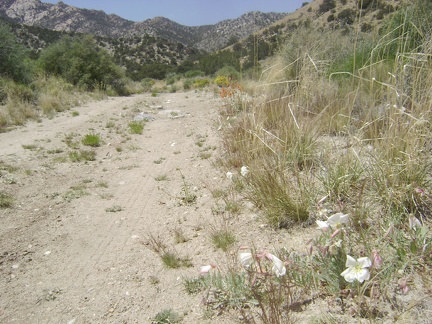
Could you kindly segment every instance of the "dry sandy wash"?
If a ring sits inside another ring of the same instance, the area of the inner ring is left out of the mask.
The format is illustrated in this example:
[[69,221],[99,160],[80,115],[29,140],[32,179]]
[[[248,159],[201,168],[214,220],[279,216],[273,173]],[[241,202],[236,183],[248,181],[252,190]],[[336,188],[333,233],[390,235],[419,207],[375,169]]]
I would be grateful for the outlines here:
[[[226,314],[212,319],[205,317],[201,294],[189,295],[185,292],[182,278],[197,277],[200,266],[213,263],[223,270],[231,256],[213,247],[210,238],[211,231],[221,226],[222,219],[211,211],[217,204],[211,190],[226,188],[229,184],[224,172],[213,164],[220,154],[217,110],[222,104],[220,99],[211,92],[192,92],[161,94],[157,98],[147,94],[109,99],[90,103],[74,109],[79,115],[73,116],[70,111],[38,123],[34,122],[6,133],[0,134],[1,190],[14,195],[15,203],[12,208],[0,209],[0,323],[150,323],[157,313],[165,309],[171,309],[183,316],[183,323],[219,323],[236,322],[236,318]],[[250,211],[228,219],[228,225],[234,229],[238,245],[254,243],[257,247],[268,248],[288,241],[299,246],[304,240],[296,242],[285,233],[274,233],[260,225],[257,215]],[[158,238],[170,249],[175,250],[181,257],[190,257],[192,268],[168,269],[148,243],[149,237]],[[96,161],[73,163],[69,157],[72,142],[81,149],[96,151]],[[143,135],[129,134],[128,125],[142,111],[154,117],[145,124]],[[100,134],[102,145],[96,148],[85,147],[79,142],[88,133]],[[196,202],[190,205],[183,204],[181,199],[185,185],[197,196]],[[187,242],[175,242],[176,233],[183,234]]]

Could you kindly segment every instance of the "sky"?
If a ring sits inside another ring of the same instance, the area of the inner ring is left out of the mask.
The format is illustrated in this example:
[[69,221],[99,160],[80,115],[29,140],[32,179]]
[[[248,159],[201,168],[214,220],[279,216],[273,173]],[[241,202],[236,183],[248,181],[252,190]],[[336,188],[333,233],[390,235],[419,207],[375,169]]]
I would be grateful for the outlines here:
[[[63,0],[62,2],[72,6],[89,9],[102,10],[109,14],[113,13],[123,18],[137,22],[160,16],[164,17],[186,26],[197,26],[209,24],[214,24],[223,20],[237,18],[243,14],[250,11],[273,12],[283,12],[290,13],[301,7],[302,3],[306,0]],[[42,0],[42,2],[49,3],[56,3],[59,1],[53,0]]]

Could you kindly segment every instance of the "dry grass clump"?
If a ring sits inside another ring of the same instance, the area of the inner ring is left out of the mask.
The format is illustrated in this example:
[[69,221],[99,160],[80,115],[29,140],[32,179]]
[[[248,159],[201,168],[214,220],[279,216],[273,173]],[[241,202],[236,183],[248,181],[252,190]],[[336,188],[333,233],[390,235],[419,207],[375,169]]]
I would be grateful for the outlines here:
[[[251,102],[247,94],[239,94],[234,102],[231,97],[224,100],[242,109],[223,109],[222,130],[224,153],[222,166],[238,175],[242,166],[248,166],[249,173],[235,179],[242,183],[240,194],[261,210],[263,219],[274,228],[289,227],[296,222],[306,226],[317,222],[323,231],[303,249],[310,252],[283,250],[278,253],[287,268],[286,275],[282,278],[258,267],[252,272],[248,260],[261,263],[266,253],[259,252],[241,262],[245,271],[240,276],[247,288],[239,308],[258,307],[261,321],[274,324],[289,318],[291,310],[300,311],[313,301],[327,295],[327,307],[331,313],[370,320],[407,318],[420,319],[431,302],[427,291],[432,287],[429,277],[432,270],[432,236],[430,232],[431,202],[431,149],[432,67],[430,59],[432,52],[426,26],[407,13],[404,19],[377,38],[363,39],[351,34],[342,39],[338,32],[313,34],[310,30],[293,34],[286,48],[276,62],[263,72],[261,82],[253,92],[255,100]],[[348,274],[351,268],[366,276],[351,281]],[[227,295],[219,294],[218,303],[227,302]],[[238,104],[238,98],[248,98],[247,104]],[[229,272],[224,280],[228,283],[233,274]],[[243,310],[244,319],[254,316]],[[256,297],[254,305],[249,299],[251,295]],[[418,41],[413,43],[407,32]],[[408,304],[413,300],[420,300],[417,304]],[[418,0],[417,6],[427,4]],[[422,9],[432,11],[431,5]]]

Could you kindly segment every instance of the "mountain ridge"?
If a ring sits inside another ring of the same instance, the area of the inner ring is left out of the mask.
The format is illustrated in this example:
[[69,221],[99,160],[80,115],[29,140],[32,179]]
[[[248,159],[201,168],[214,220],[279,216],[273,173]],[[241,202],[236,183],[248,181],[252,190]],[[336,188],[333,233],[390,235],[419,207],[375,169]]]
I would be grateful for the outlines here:
[[161,37],[206,51],[213,51],[223,48],[232,37],[243,38],[285,17],[289,13],[276,13],[248,12],[235,19],[227,19],[215,24],[196,26],[189,26],[183,25],[164,17],[159,16],[139,22],[134,22],[113,14],[108,14],[100,10],[84,9],[68,5],[61,1],[55,4],[45,3],[39,0],[6,0],[0,4],[0,16],[13,22],[26,25],[45,28],[57,31],[75,32],[113,38],[127,37],[145,34]]

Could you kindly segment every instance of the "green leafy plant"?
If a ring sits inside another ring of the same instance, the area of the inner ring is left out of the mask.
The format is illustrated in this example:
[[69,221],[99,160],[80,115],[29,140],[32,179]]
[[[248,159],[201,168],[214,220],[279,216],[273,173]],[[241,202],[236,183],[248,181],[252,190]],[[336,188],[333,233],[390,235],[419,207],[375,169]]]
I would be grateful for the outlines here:
[[191,295],[196,294],[204,290],[206,286],[205,283],[205,279],[203,276],[196,278],[183,278],[183,282],[184,288],[187,293]]
[[236,239],[234,233],[229,230],[223,229],[219,230],[216,230],[211,233],[211,238],[212,242],[216,248],[218,248],[225,252],[229,250],[233,245],[236,241]]
[[76,186],[72,186],[69,190],[65,192],[62,196],[65,201],[70,202],[75,199],[78,199],[87,195],[89,195],[89,193],[84,185],[78,185]]
[[42,52],[38,61],[39,66],[47,73],[62,77],[72,84],[82,86],[90,90],[97,88],[105,90],[109,88],[113,89],[118,95],[125,95],[125,86],[122,81],[125,76],[121,68],[116,66],[111,55],[104,49],[95,46],[95,40],[90,36],[85,35],[73,37],[66,36],[57,42],[49,46]]
[[152,321],[152,324],[165,324],[178,323],[182,320],[181,316],[171,309],[165,309],[157,314]]
[[166,181],[168,180],[168,176],[165,174],[157,176],[155,178],[156,181]]
[[112,213],[119,212],[124,210],[124,208],[118,205],[112,205],[114,206],[105,209],[106,212],[110,212]]
[[144,122],[138,121],[133,121],[128,124],[129,130],[131,134],[142,134],[143,132],[144,126]]
[[5,192],[1,191],[0,192],[0,208],[10,208],[12,207],[14,203],[14,199],[13,196]]
[[96,152],[95,152],[91,150],[78,150],[80,151],[75,151],[69,152],[69,157],[72,162],[91,161],[95,161],[96,159]]
[[82,144],[87,146],[98,147],[101,145],[101,139],[99,135],[95,134],[87,134],[83,137],[82,142]]
[[192,264],[190,259],[189,258],[181,257],[175,252],[171,251],[165,251],[160,256],[163,263],[166,267],[172,269],[176,269],[182,267],[192,267]]

